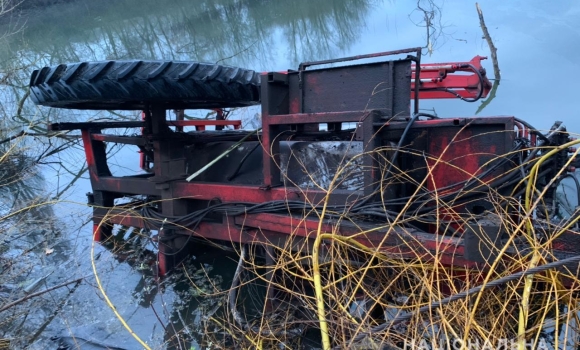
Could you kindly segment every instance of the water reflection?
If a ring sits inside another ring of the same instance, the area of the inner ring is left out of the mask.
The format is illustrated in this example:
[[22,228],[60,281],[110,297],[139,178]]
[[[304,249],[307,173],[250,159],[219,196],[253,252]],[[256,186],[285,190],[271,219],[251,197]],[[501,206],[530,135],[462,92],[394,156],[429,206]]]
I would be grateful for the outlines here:
[[307,1],[277,2],[241,0],[199,1],[193,6],[191,2],[183,0],[171,1],[134,0],[97,2],[83,0],[68,4],[61,4],[37,11],[30,11],[27,18],[26,27],[21,35],[7,38],[8,44],[0,53],[3,60],[13,58],[13,53],[23,50],[29,55],[41,57],[49,64],[87,60],[120,59],[152,59],[216,61],[262,69],[273,66],[274,60],[282,58],[295,65],[300,61],[323,57],[330,57],[352,45],[359,35],[369,11],[379,2],[374,0]]
[[[151,319],[151,324],[158,323],[163,330],[163,341],[169,349],[189,349],[205,341],[201,335],[206,333],[207,321],[213,317],[223,318],[226,292],[229,286],[235,266],[236,254],[221,247],[199,244],[192,250],[192,258],[185,262],[167,279],[159,280],[155,274],[156,253],[153,251],[154,245],[148,237],[149,233],[121,226],[110,239],[102,244],[111,252],[116,262],[129,264],[140,278],[136,284],[127,287],[132,288],[131,295],[140,307],[147,308],[153,311],[156,319]],[[67,341],[67,335],[58,339],[63,343]]]
[[[27,81],[31,71],[39,66],[86,60],[127,59],[200,60],[241,66],[257,70],[289,69],[304,61],[424,45],[424,29],[406,21],[416,2],[385,2],[378,0],[301,0],[289,2],[260,0],[201,0],[194,3],[186,0],[104,0],[98,1],[79,0],[44,8],[13,13],[0,19],[0,32],[19,32],[2,38],[0,54],[2,117],[7,137],[24,129],[41,135],[46,133],[44,122],[121,117],[107,112],[59,111],[33,107],[25,98]],[[566,51],[579,33],[574,25],[579,17],[578,5],[569,1],[554,7],[551,3],[531,2],[515,6],[496,1],[483,9],[499,50],[500,64],[506,76],[499,94],[485,109],[485,114],[513,114],[521,117],[541,119],[550,114],[572,111],[574,90],[564,84],[573,84],[573,79],[559,79],[559,89],[542,89],[538,82],[545,82],[557,73],[545,68],[564,57],[563,70],[572,72],[578,65]],[[195,299],[196,291],[189,291],[189,282],[166,290],[163,301],[147,265],[149,251],[137,259],[120,251],[110,255],[103,250],[99,268],[119,309],[127,317],[138,334],[151,334],[150,344],[160,345],[181,331],[202,333],[204,329],[192,327],[219,303],[217,299]],[[41,167],[51,191],[57,185],[72,200],[82,203],[89,184],[82,177],[83,154],[73,136],[69,139],[38,139],[36,146],[53,151],[66,142],[72,143],[44,160],[54,168]],[[473,3],[450,2],[441,8],[443,21],[459,28],[442,47],[437,47],[429,61],[438,62],[467,60],[476,54],[485,54],[486,48],[476,38],[481,36]],[[71,271],[85,275],[90,269],[87,260],[91,230],[83,228],[79,236],[69,225],[64,241],[77,243],[72,247],[62,244],[62,261],[43,260],[52,269],[61,264],[68,266],[52,274],[53,281],[68,277]],[[77,307],[64,310],[62,320],[86,327],[97,321],[116,321],[95,295],[93,287],[83,285],[74,295]],[[33,200],[46,186],[29,178],[10,189],[0,188],[4,197],[12,204],[15,198]],[[423,107],[436,106],[440,116],[472,115],[478,106],[445,101],[440,103],[424,102]],[[235,263],[223,258],[214,266],[215,256],[203,261],[214,269],[210,275],[229,280]],[[33,167],[37,158],[13,158],[15,168],[0,168],[0,181],[8,181],[20,169]],[[71,210],[62,204],[56,212],[48,212],[48,216],[66,216]],[[124,328],[108,328],[103,337],[116,333],[128,338]],[[119,157],[119,163],[138,158],[130,151]],[[153,308],[160,314],[159,318],[169,331],[154,327],[157,321]],[[46,330],[54,332],[65,327],[63,323],[55,323]],[[82,209],[78,221],[84,222],[89,211]],[[31,327],[45,322],[41,312]],[[42,275],[41,264],[36,264],[33,274]],[[40,340],[32,348],[45,349],[45,343]],[[68,183],[78,178],[80,182],[70,187]],[[553,100],[550,104],[537,102]],[[36,221],[47,220],[39,216]]]

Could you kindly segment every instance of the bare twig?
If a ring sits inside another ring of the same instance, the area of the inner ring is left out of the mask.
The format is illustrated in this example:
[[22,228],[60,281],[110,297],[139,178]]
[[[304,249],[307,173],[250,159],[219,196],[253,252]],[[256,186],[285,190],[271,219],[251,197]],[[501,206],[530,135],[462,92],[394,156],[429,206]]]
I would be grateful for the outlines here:
[[62,283],[35,293],[30,294],[26,296],[4,305],[0,308],[0,312],[2,312],[11,308],[23,302],[36,297],[57,289],[61,288],[68,285],[82,281],[85,277],[80,277],[82,278],[79,278]]
[[478,3],[476,3],[476,6],[484,38],[487,42],[490,50],[491,56],[494,72],[494,76],[495,80],[489,95],[487,99],[481,103],[477,110],[475,114],[479,114],[495,97],[500,83],[501,76],[498,62],[497,53],[497,49],[494,44],[492,40],[484,20],[483,14],[481,9]]
[[480,25],[482,29],[484,37],[488,44],[490,50],[494,71],[494,76],[496,81],[499,81],[501,78],[500,71],[498,63],[497,54],[497,49],[494,44],[492,40],[484,20],[483,14],[481,9],[478,3],[476,3],[476,6],[480,22]]
[[245,322],[239,311],[237,310],[236,305],[237,288],[238,288],[240,277],[243,267],[246,253],[245,249],[245,245],[241,246],[240,258],[232,280],[232,284],[230,290],[228,294],[228,305],[234,319],[239,326],[243,329],[245,329]]
[[[425,27],[426,31],[426,44],[422,47],[426,49],[425,55],[427,54],[432,55],[438,40],[446,34],[443,32],[444,26],[441,20],[441,7],[437,5],[435,0],[417,0],[415,9],[409,14],[409,18],[413,24],[419,27]],[[421,20],[414,20],[412,17],[415,12],[421,12],[422,16]]]
[[245,48],[240,51],[235,53],[232,55],[231,56],[220,59],[214,63],[217,64],[221,62],[229,59],[241,54],[248,50],[258,42],[260,40],[255,40],[254,42],[249,45]]
[[0,140],[0,145],[11,141],[15,139],[23,136],[27,134],[26,133],[25,131],[20,131],[20,132],[14,135],[9,137],[2,140]]
[[68,294],[61,300],[57,307],[52,313],[50,317],[44,322],[42,326],[38,328],[34,334],[28,341],[31,345],[35,341],[46,328],[59,313],[62,309],[66,302],[76,290],[80,286],[82,279],[79,279],[74,286],[70,289]]
[[24,104],[27,99],[30,95],[30,89],[27,89],[23,97],[19,100],[16,115],[17,116],[21,118],[22,118],[22,113],[24,106]]

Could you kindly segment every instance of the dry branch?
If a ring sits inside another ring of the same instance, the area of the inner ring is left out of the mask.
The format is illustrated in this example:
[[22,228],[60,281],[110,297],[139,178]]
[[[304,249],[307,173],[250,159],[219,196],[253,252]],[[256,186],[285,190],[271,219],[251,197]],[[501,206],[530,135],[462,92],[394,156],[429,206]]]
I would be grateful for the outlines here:
[[20,131],[20,132],[12,136],[6,138],[2,140],[0,140],[0,145],[14,140],[18,138],[26,135],[26,132],[24,131]]
[[492,63],[493,63],[495,81],[499,81],[501,78],[500,71],[498,63],[497,54],[497,49],[494,44],[492,40],[487,27],[485,23],[482,11],[477,2],[476,6],[479,18],[481,29],[482,27],[483,34],[488,44],[491,54]]
[[30,299],[44,294],[71,284],[79,282],[84,279],[84,277],[80,277],[82,278],[79,278],[62,283],[35,293],[30,294],[26,296],[4,305],[4,306],[0,307],[0,312],[2,312],[11,308],[25,301]]

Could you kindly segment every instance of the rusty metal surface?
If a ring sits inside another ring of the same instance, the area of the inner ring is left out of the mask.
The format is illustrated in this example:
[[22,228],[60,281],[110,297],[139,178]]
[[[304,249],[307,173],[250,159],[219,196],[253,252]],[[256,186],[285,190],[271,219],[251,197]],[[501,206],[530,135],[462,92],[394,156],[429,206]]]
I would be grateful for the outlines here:
[[[315,215],[297,218],[297,211],[314,210],[328,198],[328,205],[335,207],[337,215],[354,213],[351,218],[354,224],[332,222],[330,218],[325,219],[323,230],[349,236],[367,228],[369,233],[358,237],[361,243],[398,257],[436,261],[446,266],[484,268],[486,257],[472,254],[479,241],[472,236],[461,237],[464,230],[457,215],[478,213],[493,209],[485,191],[488,184],[493,187],[495,179],[516,168],[516,162],[500,160],[513,148],[515,139],[530,136],[529,131],[512,117],[454,118],[408,121],[410,114],[409,95],[418,98],[410,89],[418,89],[419,75],[412,75],[411,62],[420,63],[408,57],[402,60],[305,71],[306,66],[339,62],[335,60],[305,63],[298,72],[271,72],[261,75],[263,132],[248,139],[191,182],[184,181],[186,177],[202,168],[247,135],[247,131],[205,131],[183,132],[183,126],[194,126],[201,129],[207,125],[240,127],[240,121],[166,121],[166,111],[159,107],[145,111],[143,122],[53,124],[53,130],[81,129],[93,192],[90,203],[94,206],[95,240],[103,240],[109,235],[111,223],[159,229],[159,218],[165,218],[170,222],[184,220],[185,226],[176,225],[160,232],[159,259],[160,275],[165,274],[183,258],[188,235],[209,239],[246,243],[252,242],[286,244],[294,238],[299,246],[309,247],[321,220]],[[105,147],[107,142],[120,142],[139,146],[146,151],[151,173],[143,176],[113,177],[107,165]],[[383,226],[389,211],[399,213],[416,191],[419,197],[413,198],[407,209],[430,212],[434,219],[451,223],[453,235],[442,231],[432,222],[412,222],[413,228],[395,227],[391,236]],[[150,217],[143,212],[114,207],[115,200],[130,195],[144,195]],[[554,252],[563,256],[578,250],[577,239],[566,233],[554,241]],[[115,127],[143,127],[143,136],[129,138],[104,134],[100,130]],[[273,211],[231,214],[233,209],[203,211],[221,205],[243,206],[244,210],[274,203],[279,206]],[[473,77],[448,79],[447,86],[462,85],[470,94],[477,93]],[[436,85],[442,67],[430,65],[422,77]],[[468,189],[477,195],[467,200],[459,200],[465,183],[475,177],[478,183]],[[450,206],[435,213],[438,204],[432,195],[436,191]],[[368,207],[381,207],[382,214],[353,207],[362,203]],[[513,187],[505,185],[499,194],[510,193]],[[182,219],[193,213],[201,216],[193,220]],[[417,185],[426,178],[430,179],[417,192]],[[332,193],[326,192],[333,180],[336,185]],[[342,60],[357,60],[368,56],[354,56]],[[566,154],[564,149],[558,159],[559,165]],[[389,161],[394,161],[392,168],[385,170]],[[115,214],[107,221],[102,221],[108,214]],[[451,66],[449,72],[460,68]]]
[[302,72],[301,87],[303,96],[302,113],[370,110],[379,110],[388,118],[397,117],[404,118],[410,116],[411,74],[411,60],[401,60],[307,71]]
[[395,50],[369,54],[359,55],[352,56],[334,59],[305,62],[304,62],[299,65],[299,70],[303,70],[308,67],[316,65],[322,65],[334,63],[345,62],[370,58],[374,58],[388,56],[404,54],[413,53],[420,56],[422,49],[419,47],[416,48],[411,48],[399,50]]
[[119,128],[134,128],[143,127],[145,123],[138,121],[122,121],[118,122],[101,122],[97,123],[93,122],[67,122],[48,124],[48,130],[53,131],[64,131],[82,129],[80,130],[96,129]]

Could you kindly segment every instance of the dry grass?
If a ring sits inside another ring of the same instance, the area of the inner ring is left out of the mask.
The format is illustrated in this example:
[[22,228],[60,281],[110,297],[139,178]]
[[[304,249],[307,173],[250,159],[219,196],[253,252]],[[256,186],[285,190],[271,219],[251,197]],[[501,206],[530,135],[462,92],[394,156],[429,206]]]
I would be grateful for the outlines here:
[[[303,347],[304,333],[322,340],[322,348],[373,348],[429,345],[490,344],[495,347],[505,341],[518,346],[533,342],[535,348],[550,342],[555,348],[573,348],[577,347],[578,296],[575,292],[579,282],[576,271],[565,268],[532,275],[498,286],[493,286],[461,300],[420,312],[420,308],[440,302],[445,298],[523,270],[554,260],[552,244],[563,233],[575,230],[577,218],[559,219],[551,213],[546,214],[546,194],[572,160],[558,170],[556,178],[546,183],[536,175],[555,150],[546,146],[526,167],[525,176],[507,193],[494,188],[476,198],[486,200],[492,207],[478,216],[465,212],[458,204],[461,200],[456,196],[448,197],[444,191],[429,191],[429,183],[433,181],[433,168],[442,164],[454,168],[458,167],[442,157],[431,159],[424,155],[427,174],[422,180],[401,171],[381,182],[377,188],[383,189],[398,181],[415,182],[417,191],[400,206],[400,211],[392,213],[384,200],[378,206],[384,209],[385,221],[375,220],[373,229],[361,228],[359,233],[345,237],[338,230],[339,222],[361,222],[348,208],[341,212],[334,212],[324,203],[311,203],[318,208],[306,216],[318,216],[321,224],[317,232],[311,232],[312,237],[318,237],[312,246],[304,242],[288,241],[284,247],[272,245],[269,250],[275,255],[274,266],[265,264],[251,254],[244,262],[246,279],[239,288],[247,288],[257,280],[278,293],[278,300],[273,302],[274,312],[264,310],[258,318],[241,322],[231,319],[215,320],[214,328],[225,330],[230,336],[226,348],[233,343],[240,348]],[[483,220],[497,224],[502,229],[502,240],[495,253],[498,257],[483,268],[451,268],[442,262],[442,255],[450,239],[461,239],[468,224],[477,228]],[[424,249],[413,233],[413,226],[428,222],[444,234],[434,252]],[[405,256],[388,252],[387,240],[398,232],[408,233],[400,245],[414,252]],[[384,240],[372,247],[365,243],[365,237],[372,231],[384,232]],[[491,182],[490,178],[476,180],[474,187],[460,189],[464,198],[472,191],[482,192],[483,184]],[[415,203],[429,193],[431,210],[420,211]],[[337,223],[331,233],[322,231],[322,222],[328,220],[329,216]],[[387,167],[389,160],[385,155],[393,149],[381,149],[374,152]],[[408,321],[389,325],[397,316],[410,314]],[[321,188],[331,194],[338,184],[333,181],[328,188]],[[338,170],[334,180],[346,177]],[[317,330],[322,336],[315,337],[310,330]],[[350,169],[346,160],[341,169]],[[416,153],[410,149],[401,153]]]
[[[229,289],[216,285],[210,290],[199,291],[199,295],[221,300],[228,309],[208,314],[203,320],[203,345],[207,347],[252,349],[257,348],[394,348],[449,345],[453,348],[463,345],[496,347],[503,344],[520,347],[533,343],[536,348],[549,344],[555,348],[576,348],[578,340],[579,311],[577,267],[552,269],[496,285],[497,279],[562,258],[554,255],[553,244],[563,233],[577,235],[576,215],[569,218],[558,217],[551,207],[553,186],[557,185],[574,158],[569,158],[552,179],[544,180],[545,167],[554,154],[579,142],[575,141],[560,148],[546,147],[526,161],[526,156],[535,150],[525,145],[501,157],[491,159],[475,174],[465,174],[468,183],[439,190],[433,185],[435,168],[442,166],[466,172],[444,156],[432,157],[410,149],[401,149],[400,153],[424,158],[425,177],[421,178],[392,166],[393,176],[385,176],[377,186],[376,201],[371,201],[373,214],[357,211],[351,206],[338,208],[327,203],[310,203],[310,209],[302,212],[302,218],[318,218],[321,225],[310,233],[310,241],[294,235],[282,244],[234,246],[242,258],[239,265],[239,280]],[[492,225],[502,232],[501,241],[494,249],[494,259],[470,268],[450,268],[443,258],[451,242],[462,239],[468,226],[476,230]],[[401,182],[414,184],[415,192],[395,206],[392,198],[385,197],[386,189]],[[431,250],[425,249],[416,233],[416,226],[436,228],[440,238]],[[350,175],[344,173],[357,159],[345,159],[328,187],[317,185],[330,195]],[[507,173],[491,173],[482,179],[476,176],[494,164],[508,158],[523,161]],[[393,148],[380,148],[371,155],[381,160],[383,174],[387,172]],[[513,172],[520,178],[506,187],[496,186],[488,189],[484,186]],[[463,206],[476,200],[484,201],[489,205],[485,211],[476,215],[463,210]],[[478,286],[485,286],[482,291],[449,303],[444,299]],[[359,232],[348,236],[341,234],[338,227],[343,223],[360,226]],[[408,251],[404,255],[389,249],[389,242],[398,235],[398,248]],[[382,240],[371,245],[367,238],[380,232]],[[140,208],[132,205],[126,209],[133,215],[140,215]],[[328,222],[334,222],[332,230],[322,230]],[[448,147],[463,140],[454,139]],[[296,215],[289,204],[288,213]]]

